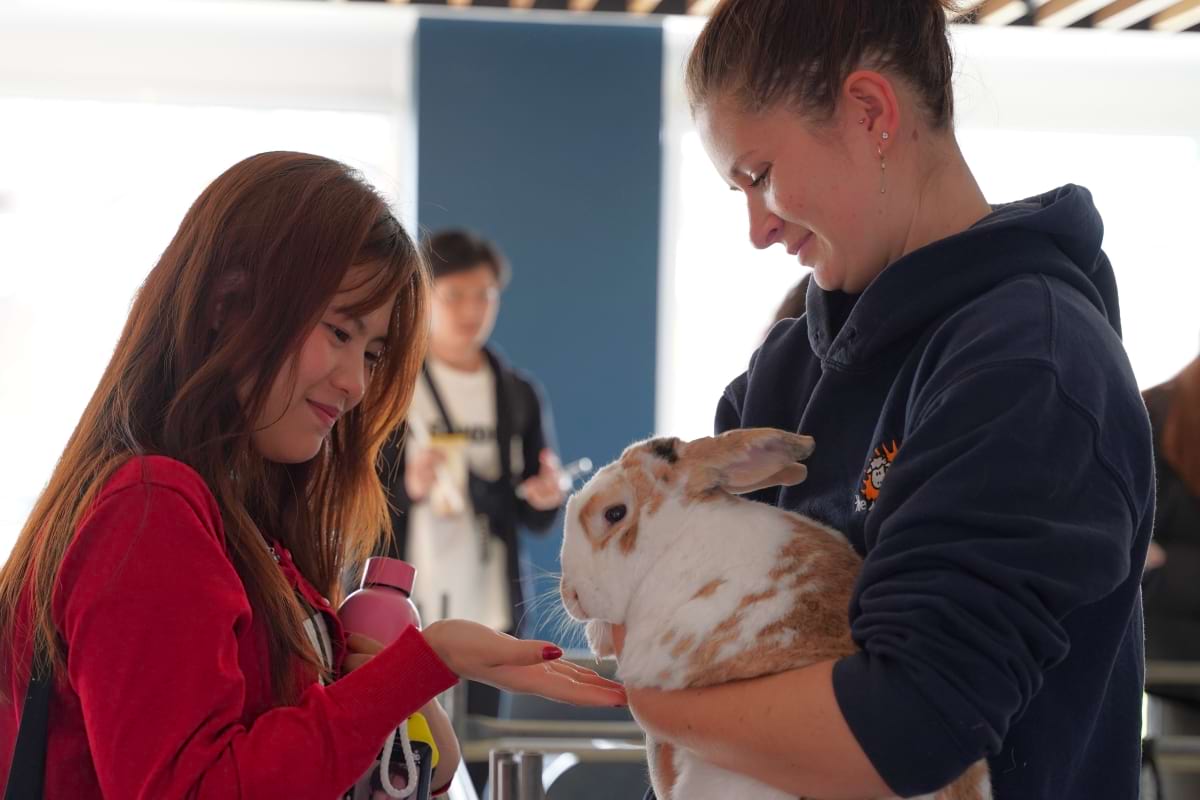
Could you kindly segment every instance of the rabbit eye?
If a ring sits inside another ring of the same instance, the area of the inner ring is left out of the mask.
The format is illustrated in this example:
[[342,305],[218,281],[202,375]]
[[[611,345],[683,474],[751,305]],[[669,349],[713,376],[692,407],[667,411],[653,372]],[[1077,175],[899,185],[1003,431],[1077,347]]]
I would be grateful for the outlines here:
[[604,515],[605,520],[611,525],[615,525],[625,518],[627,514],[627,507],[623,504],[612,506],[605,510]]

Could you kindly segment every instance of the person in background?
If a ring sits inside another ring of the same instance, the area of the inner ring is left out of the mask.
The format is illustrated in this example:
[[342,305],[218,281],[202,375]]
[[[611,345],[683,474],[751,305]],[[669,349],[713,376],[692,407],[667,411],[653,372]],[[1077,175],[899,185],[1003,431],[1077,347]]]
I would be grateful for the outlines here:
[[[565,499],[548,402],[531,376],[510,366],[488,342],[499,314],[501,293],[510,279],[510,266],[496,245],[464,230],[446,230],[429,235],[422,248],[433,278],[430,349],[421,372],[405,426],[385,447],[381,470],[390,495],[393,536],[389,544],[390,553],[413,564],[418,572],[413,595],[424,619],[438,619],[445,615],[474,620],[498,631],[516,632],[523,607],[518,530],[549,532]],[[499,715],[500,695],[492,686],[470,684],[467,707],[472,714]]]
[[[1147,661],[1185,662],[1200,666],[1200,357],[1196,358],[1171,380],[1143,392],[1156,441],[1157,498],[1154,537],[1144,585]],[[1149,684],[1151,735],[1200,735],[1200,686]],[[1161,777],[1166,798],[1200,797],[1200,776],[1181,772],[1162,772]]]

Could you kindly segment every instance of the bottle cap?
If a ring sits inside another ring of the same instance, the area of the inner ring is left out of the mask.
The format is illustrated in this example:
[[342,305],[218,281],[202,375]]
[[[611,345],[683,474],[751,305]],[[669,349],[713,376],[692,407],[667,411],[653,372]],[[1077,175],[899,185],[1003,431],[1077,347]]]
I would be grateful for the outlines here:
[[361,587],[366,588],[371,585],[382,585],[398,589],[406,594],[411,595],[416,573],[416,568],[403,560],[385,557],[373,557],[367,560]]

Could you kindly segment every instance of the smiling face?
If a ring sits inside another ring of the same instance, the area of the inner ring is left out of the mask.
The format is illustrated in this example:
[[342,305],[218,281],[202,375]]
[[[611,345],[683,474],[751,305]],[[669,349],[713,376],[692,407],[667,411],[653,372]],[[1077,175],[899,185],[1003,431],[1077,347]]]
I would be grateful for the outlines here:
[[861,120],[863,111],[846,102],[827,123],[817,126],[782,105],[760,113],[745,112],[727,97],[719,97],[696,109],[696,120],[707,154],[733,190],[745,193],[749,216],[750,240],[760,250],[778,244],[798,258],[800,264],[813,268],[813,277],[822,289],[860,293],[889,261],[888,234],[881,199],[881,160]]
[[351,308],[370,293],[373,268],[364,266],[351,269],[317,324],[305,337],[298,351],[274,379],[263,407],[256,419],[251,439],[254,449],[266,460],[279,463],[303,463],[315,457],[340,417],[358,405],[365,394],[373,366],[381,358],[395,299],[361,316],[352,316],[343,309]]

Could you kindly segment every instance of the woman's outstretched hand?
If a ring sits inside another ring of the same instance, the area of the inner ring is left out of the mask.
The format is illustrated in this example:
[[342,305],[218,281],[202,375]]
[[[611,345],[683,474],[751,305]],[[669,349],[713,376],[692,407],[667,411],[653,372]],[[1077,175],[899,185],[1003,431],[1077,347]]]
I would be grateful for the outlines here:
[[443,620],[433,623],[422,631],[426,641],[451,670],[462,678],[484,683],[509,692],[538,695],[552,700],[583,706],[623,706],[627,704],[624,688],[620,684],[602,677],[593,671],[562,660],[562,650],[549,642],[518,639],[495,631],[483,625],[463,620]]

